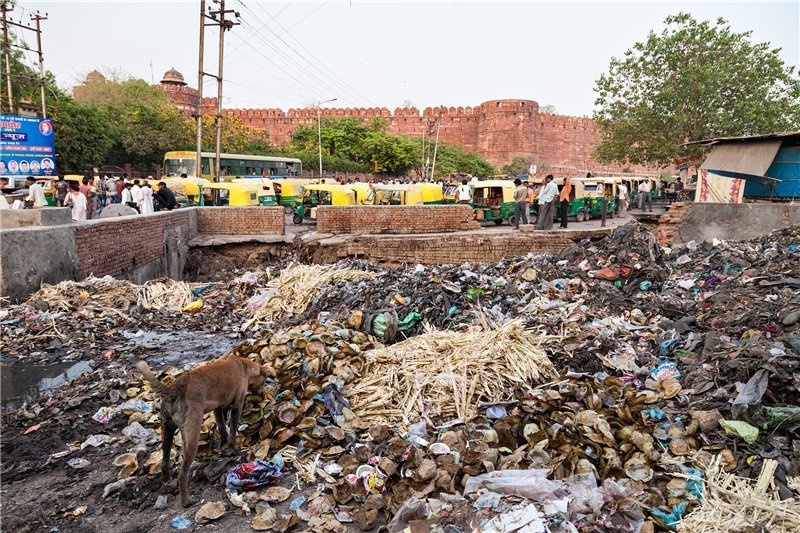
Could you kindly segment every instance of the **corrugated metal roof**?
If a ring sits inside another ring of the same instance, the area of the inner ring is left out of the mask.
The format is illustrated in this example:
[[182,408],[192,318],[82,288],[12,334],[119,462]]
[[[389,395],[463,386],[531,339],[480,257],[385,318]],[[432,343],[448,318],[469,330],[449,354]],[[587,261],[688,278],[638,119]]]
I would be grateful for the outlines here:
[[791,138],[795,137],[800,139],[800,131],[796,131],[792,132],[779,132],[757,135],[741,136],[721,137],[709,139],[688,142],[686,145],[694,145],[698,144],[705,145],[711,145],[720,143],[750,141],[758,140],[781,139]]
[[769,140],[760,139],[745,143],[720,144],[713,147],[700,168],[719,171],[732,172],[755,176],[764,176],[774,159],[783,142],[779,139]]

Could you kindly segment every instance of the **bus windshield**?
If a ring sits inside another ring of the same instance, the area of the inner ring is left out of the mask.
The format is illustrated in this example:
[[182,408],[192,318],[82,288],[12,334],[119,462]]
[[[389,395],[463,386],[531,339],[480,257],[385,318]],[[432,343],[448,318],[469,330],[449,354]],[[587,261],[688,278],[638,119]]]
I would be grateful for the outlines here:
[[195,166],[196,162],[194,158],[190,159],[186,158],[184,159],[165,159],[164,161],[163,176],[175,176],[179,177],[183,174],[190,176],[195,176]]

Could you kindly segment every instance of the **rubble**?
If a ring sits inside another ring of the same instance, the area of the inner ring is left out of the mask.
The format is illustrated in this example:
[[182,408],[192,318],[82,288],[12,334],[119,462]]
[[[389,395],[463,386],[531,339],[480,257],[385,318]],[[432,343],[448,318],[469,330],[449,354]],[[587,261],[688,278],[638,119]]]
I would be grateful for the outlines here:
[[[3,412],[3,480],[16,487],[26,478],[64,470],[76,483],[105,471],[83,514],[64,513],[84,502],[57,505],[62,527],[92,516],[98,508],[162,509],[158,477],[161,460],[157,398],[131,369],[135,358],[152,356],[154,348],[120,349],[125,337],[151,327],[220,332],[234,344],[228,351],[273,366],[277,375],[264,394],[249,394],[236,440],[243,453],[235,455],[221,442],[211,414],[203,423],[193,485],[204,491],[204,512],[193,509],[194,522],[243,523],[257,530],[351,531],[358,529],[473,531],[716,531],[797,529],[800,464],[800,230],[793,227],[753,241],[689,244],[673,250],[661,249],[648,231],[631,222],[601,241],[585,241],[554,256],[528,256],[489,265],[411,266],[390,270],[352,260],[331,266],[289,265],[276,276],[265,270],[211,286],[163,281],[139,286],[106,278],[46,288],[27,302],[2,309],[2,336],[13,347],[3,358],[36,362],[68,357],[93,359],[95,368],[50,395]],[[160,379],[167,381],[210,358],[161,363]],[[179,515],[173,527],[190,527],[191,521]],[[181,310],[202,299],[194,313]],[[260,474],[250,485],[247,473]]]

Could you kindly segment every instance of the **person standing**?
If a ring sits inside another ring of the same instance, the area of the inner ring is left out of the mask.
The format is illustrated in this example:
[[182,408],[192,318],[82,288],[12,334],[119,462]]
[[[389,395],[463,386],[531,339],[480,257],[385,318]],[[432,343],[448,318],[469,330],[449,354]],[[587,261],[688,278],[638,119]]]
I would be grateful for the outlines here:
[[32,176],[26,177],[26,183],[28,187],[29,193],[27,200],[32,203],[32,207],[47,207],[47,202],[43,190],[42,184],[36,182],[36,179]]
[[57,181],[54,184],[55,195],[56,205],[60,207],[64,207],[66,198],[69,192],[69,186],[68,181],[64,180],[63,175],[58,177]]
[[107,175],[105,185],[107,199],[109,205],[114,204],[119,202],[118,190],[118,186],[116,181],[111,175]]
[[133,200],[132,191],[131,193],[132,183],[125,183],[122,192],[121,196],[121,200],[122,204],[126,205],[135,209],[137,208]]
[[626,182],[620,182],[618,187],[619,209],[619,215],[623,218],[627,216],[627,212],[629,205],[629,193]]
[[539,216],[537,225],[537,229],[542,230],[552,229],[553,223],[553,209],[555,200],[559,190],[554,182],[554,176],[550,174],[545,177],[545,184],[539,194]]
[[79,188],[80,193],[84,195],[86,208],[86,217],[84,220],[92,218],[94,211],[94,202],[95,196],[93,188],[93,178],[85,175],[82,180],[82,184]]
[[652,212],[652,185],[650,181],[646,179],[640,184],[639,189],[641,200],[641,209],[644,211],[648,211]]
[[140,208],[142,196],[141,195],[141,189],[139,180],[134,180],[131,188],[131,192],[133,200],[134,206],[137,210],[137,211],[141,212]]
[[125,189],[125,185],[126,181],[124,178],[121,178],[116,181],[117,198],[120,203],[124,203],[122,199],[123,190]]
[[150,214],[154,213],[153,198],[153,192],[149,182],[145,181],[141,189],[141,197],[140,210],[141,214]]
[[520,223],[528,225],[529,221],[528,215],[529,211],[528,196],[529,191],[527,187],[522,184],[521,180],[518,178],[514,180],[515,187],[513,198],[514,196],[514,212],[515,230],[519,230]]
[[471,195],[472,191],[470,186],[467,184],[467,180],[465,178],[458,187],[457,190],[457,199],[460,204],[470,204],[472,199]]
[[364,203],[367,205],[374,205],[376,200],[376,191],[374,185],[371,180],[368,184],[368,193],[365,199]]
[[105,207],[107,203],[106,176],[102,175],[96,180],[96,191],[98,202],[98,212],[102,211]]
[[80,190],[81,187],[76,183],[69,183],[70,192],[65,199],[65,206],[71,206],[72,214],[72,220],[76,222],[79,221],[85,221],[87,218],[87,200],[85,195]]
[[563,229],[568,229],[568,215],[570,207],[572,191],[572,186],[569,178],[565,176],[564,181],[559,197],[561,213],[561,222],[559,227]]

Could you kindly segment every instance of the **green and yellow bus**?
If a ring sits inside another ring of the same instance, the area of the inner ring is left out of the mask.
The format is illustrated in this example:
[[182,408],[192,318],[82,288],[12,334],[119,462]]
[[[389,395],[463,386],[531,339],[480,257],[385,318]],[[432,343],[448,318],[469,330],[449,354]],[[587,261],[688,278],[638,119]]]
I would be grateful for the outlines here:
[[[221,177],[222,181],[231,181],[237,177],[252,176],[264,176],[272,178],[296,178],[302,175],[301,160],[294,158],[232,154],[220,153]],[[180,177],[183,173],[190,177],[201,177],[214,182],[215,163],[216,154],[212,152],[201,152],[201,170],[199,174],[195,171],[196,161],[196,151],[172,151],[165,154],[163,163],[162,176],[167,177]]]

